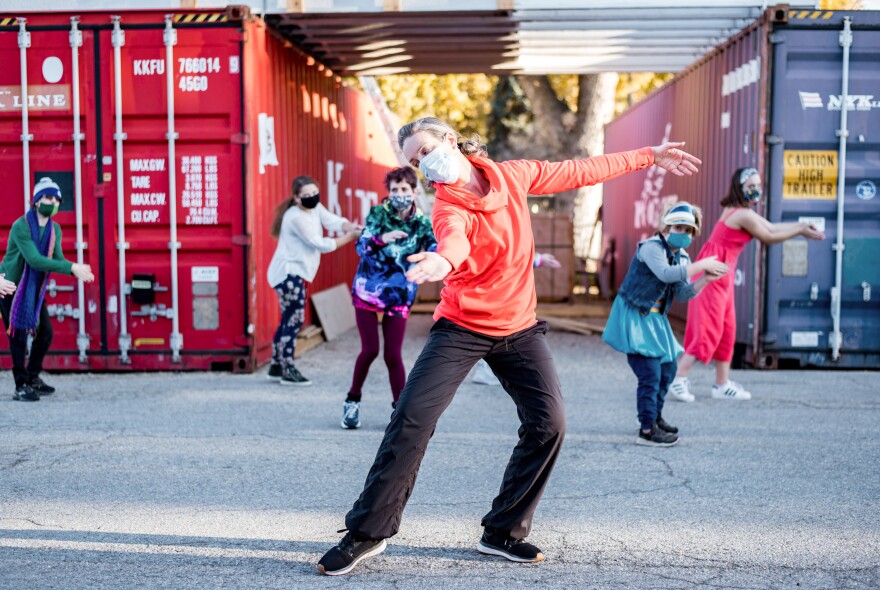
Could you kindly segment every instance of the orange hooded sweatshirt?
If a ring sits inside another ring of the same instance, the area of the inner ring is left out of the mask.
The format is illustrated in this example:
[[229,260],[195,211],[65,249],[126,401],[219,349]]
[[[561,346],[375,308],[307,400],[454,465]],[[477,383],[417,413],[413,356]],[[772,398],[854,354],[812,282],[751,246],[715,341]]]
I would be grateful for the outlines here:
[[533,270],[534,246],[527,196],[551,194],[600,183],[633,171],[650,167],[654,162],[653,151],[647,147],[638,150],[556,163],[522,160],[497,163],[485,157],[467,157],[472,165],[483,171],[490,183],[489,193],[482,198],[461,187],[438,183],[432,217],[434,232],[438,242],[437,252],[451,263],[453,270],[445,279],[440,302],[434,314],[434,320],[444,317],[465,328],[494,337],[508,336],[535,325],[536,296]]

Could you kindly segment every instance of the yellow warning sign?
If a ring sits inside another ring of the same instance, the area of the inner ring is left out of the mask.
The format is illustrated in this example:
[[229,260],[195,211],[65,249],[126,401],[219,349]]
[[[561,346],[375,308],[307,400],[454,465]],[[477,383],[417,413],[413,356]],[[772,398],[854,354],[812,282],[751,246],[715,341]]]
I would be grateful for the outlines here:
[[836,151],[830,150],[784,150],[784,176],[783,199],[809,199],[832,200],[836,199],[836,189],[838,173],[838,155]]

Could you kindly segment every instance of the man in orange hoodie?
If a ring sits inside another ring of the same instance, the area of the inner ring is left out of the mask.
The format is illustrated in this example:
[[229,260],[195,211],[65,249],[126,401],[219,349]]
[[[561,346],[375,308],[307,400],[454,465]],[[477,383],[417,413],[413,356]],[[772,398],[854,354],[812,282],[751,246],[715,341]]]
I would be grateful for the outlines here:
[[398,142],[412,166],[419,168],[437,187],[432,219],[438,246],[435,252],[416,253],[407,259],[414,263],[406,277],[416,283],[445,280],[440,302],[433,316],[436,322],[402,392],[362,492],[346,519],[347,535],[321,558],[317,567],[322,574],[339,575],[350,572],[361,560],[381,553],[387,546],[386,539],[398,532],[403,509],[413,489],[420,463],[438,420],[473,365],[484,357],[516,405],[520,419],[519,439],[508,464],[500,490],[482,521],[484,533],[476,549],[517,562],[533,563],[545,559],[539,548],[524,541],[530,530],[533,515],[559,453],[565,430],[564,406],[559,381],[545,337],[546,324],[535,320],[536,297],[533,270],[534,242],[526,196],[557,193],[606,181],[655,164],[679,176],[695,174],[700,160],[681,150],[683,143],[666,143],[660,146],[578,160],[554,163],[522,160],[496,163],[489,159],[479,138],[464,140],[445,123],[430,116],[405,125],[398,133]]

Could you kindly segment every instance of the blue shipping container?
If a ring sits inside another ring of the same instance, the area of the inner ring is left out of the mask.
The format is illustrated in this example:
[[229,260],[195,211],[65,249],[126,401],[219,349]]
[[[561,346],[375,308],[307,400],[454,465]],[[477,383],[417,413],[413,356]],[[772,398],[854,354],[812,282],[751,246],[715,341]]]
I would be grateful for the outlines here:
[[[773,368],[782,365],[880,368],[880,195],[880,32],[880,12],[812,11],[773,7],[756,22],[677,76],[674,80],[606,126],[606,152],[659,141],[665,135],[687,142],[687,148],[705,160],[702,172],[691,180],[646,173],[606,184],[603,217],[605,257],[616,269],[608,282],[617,287],[638,239],[651,232],[662,204],[668,200],[688,200],[704,207],[706,238],[720,211],[719,201],[726,192],[734,168],[751,165],[762,171],[766,195],[761,212],[774,223],[808,220],[823,228],[827,237],[822,243],[796,239],[766,248],[755,241],[743,252],[736,273],[738,358],[756,367]],[[684,321],[685,306],[676,306],[672,316]]]

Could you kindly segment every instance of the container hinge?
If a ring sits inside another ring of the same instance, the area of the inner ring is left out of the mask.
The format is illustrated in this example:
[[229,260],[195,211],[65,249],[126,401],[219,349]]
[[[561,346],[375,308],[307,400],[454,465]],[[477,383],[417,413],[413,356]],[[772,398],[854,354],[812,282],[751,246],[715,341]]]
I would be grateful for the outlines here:
[[165,139],[168,140],[178,140],[180,136],[181,135],[177,132],[167,132],[165,135]]
[[114,133],[113,135],[113,139],[117,141],[123,141],[127,140],[127,133],[122,132],[124,133]]
[[238,235],[232,237],[232,244],[238,246],[250,246],[252,243],[251,236],[248,234],[244,235]]
[[226,16],[229,21],[238,22],[246,20],[250,17],[250,7],[242,5],[230,5],[226,7]]
[[773,332],[767,332],[762,335],[761,338],[762,343],[765,344],[771,345],[776,343],[778,339],[777,333]]
[[782,137],[777,135],[772,134],[768,134],[765,138],[765,143],[768,145],[781,145],[784,141]]
[[837,243],[833,243],[832,242],[831,247],[833,251],[837,251],[839,249],[841,252],[845,251],[845,244],[841,243],[838,249],[838,244]]
[[71,136],[71,140],[74,141],[83,141],[87,138],[86,137],[84,133],[81,133],[77,134],[72,134]]
[[129,242],[117,242],[116,245],[117,249],[122,250],[127,250],[131,247]]
[[249,145],[249,133],[236,133],[231,136],[230,141],[231,143],[241,145]]
[[770,35],[769,40],[772,45],[778,44],[782,44],[786,42],[786,38],[784,35],[777,33]]
[[839,129],[835,131],[835,135],[838,137],[848,138],[849,136],[849,130],[847,129]]

